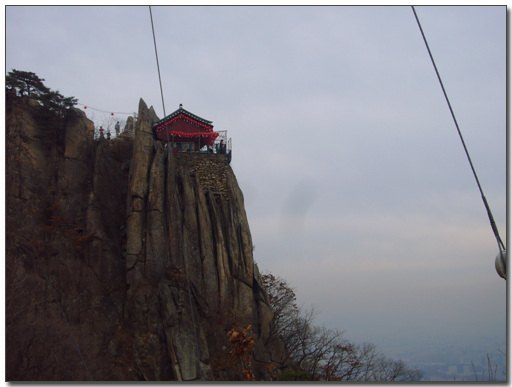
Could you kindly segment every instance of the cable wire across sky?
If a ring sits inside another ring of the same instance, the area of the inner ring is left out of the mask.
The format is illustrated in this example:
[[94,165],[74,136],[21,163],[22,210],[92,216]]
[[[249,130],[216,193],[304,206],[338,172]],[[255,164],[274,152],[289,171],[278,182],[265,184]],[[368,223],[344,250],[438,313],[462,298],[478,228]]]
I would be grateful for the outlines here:
[[468,160],[475,179],[482,197],[483,202],[487,212],[493,232],[497,240],[500,252],[507,250],[500,237],[496,224],[480,183],[467,148],[460,129],[453,110],[443,83],[432,54],[425,35],[422,28],[414,6],[411,6],[416,20],[424,41],[434,68],[448,106],[451,114]]

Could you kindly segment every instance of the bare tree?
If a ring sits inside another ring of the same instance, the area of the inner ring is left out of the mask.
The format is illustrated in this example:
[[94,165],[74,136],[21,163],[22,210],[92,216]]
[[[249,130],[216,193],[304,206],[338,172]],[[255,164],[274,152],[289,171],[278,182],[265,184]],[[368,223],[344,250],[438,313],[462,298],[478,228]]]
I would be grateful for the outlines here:
[[336,329],[329,329],[312,325],[316,314],[313,308],[305,311],[297,305],[295,292],[285,280],[269,273],[263,275],[263,284],[269,295],[269,299],[274,312],[274,328],[272,334],[281,338],[287,347],[289,359],[293,361],[302,371],[306,371],[310,375],[312,380],[331,381],[421,381],[422,373],[418,370],[409,368],[401,361],[396,361],[388,358],[379,352],[374,344],[367,343],[359,345],[354,344],[343,338],[343,332]]
[[299,314],[299,309],[296,302],[296,296],[294,290],[288,285],[286,281],[279,277],[276,277],[270,273],[262,275],[263,284],[269,296],[270,303],[275,315],[274,320],[275,324],[273,333],[282,336],[286,336],[287,330],[288,332]]

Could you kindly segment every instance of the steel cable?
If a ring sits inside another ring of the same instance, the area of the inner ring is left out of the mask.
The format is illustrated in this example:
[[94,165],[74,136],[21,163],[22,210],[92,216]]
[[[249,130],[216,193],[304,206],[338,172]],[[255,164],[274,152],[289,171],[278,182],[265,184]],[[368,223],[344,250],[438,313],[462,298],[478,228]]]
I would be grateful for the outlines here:
[[500,252],[507,250],[501,239],[495,222],[491,211],[478,178],[460,129],[454,113],[440,75],[436,65],[432,54],[425,35],[416,12],[414,6],[411,6],[416,20],[424,41],[441,87],[455,125],[468,160],[479,190],[491,224],[491,227],[496,238]]

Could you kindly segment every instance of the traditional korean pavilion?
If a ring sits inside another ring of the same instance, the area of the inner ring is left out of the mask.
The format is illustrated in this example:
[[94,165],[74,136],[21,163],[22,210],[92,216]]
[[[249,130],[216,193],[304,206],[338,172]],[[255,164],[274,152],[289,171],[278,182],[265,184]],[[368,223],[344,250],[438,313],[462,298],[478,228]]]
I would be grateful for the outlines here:
[[212,122],[202,118],[184,109],[181,103],[179,109],[168,115],[154,124],[152,128],[154,134],[159,140],[171,143],[173,148],[178,151],[198,151],[206,145],[212,147],[219,133],[213,131],[213,126]]

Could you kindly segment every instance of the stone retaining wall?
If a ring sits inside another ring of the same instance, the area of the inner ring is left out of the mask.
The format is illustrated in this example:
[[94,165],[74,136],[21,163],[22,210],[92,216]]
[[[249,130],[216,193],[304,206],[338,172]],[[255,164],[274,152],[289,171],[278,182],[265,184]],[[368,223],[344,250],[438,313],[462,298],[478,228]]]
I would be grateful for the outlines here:
[[228,200],[228,192],[226,176],[228,165],[225,154],[201,154],[175,153],[174,155],[176,159],[180,164],[185,165],[189,168],[192,174],[196,174],[199,178],[201,184],[205,189],[209,188],[213,194],[219,194]]

